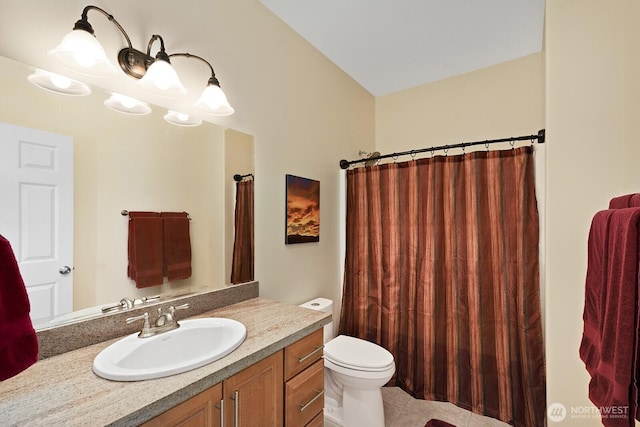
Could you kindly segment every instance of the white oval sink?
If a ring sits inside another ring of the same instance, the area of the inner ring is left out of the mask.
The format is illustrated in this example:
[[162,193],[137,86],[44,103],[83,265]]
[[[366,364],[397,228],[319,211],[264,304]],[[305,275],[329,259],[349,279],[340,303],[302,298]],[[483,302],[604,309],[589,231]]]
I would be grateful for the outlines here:
[[109,380],[122,381],[135,381],[159,378],[184,372],[200,367],[226,356],[237,348],[246,338],[246,327],[241,323],[232,319],[222,318],[200,318],[181,320],[179,328],[147,338],[139,338],[137,333],[125,337],[101,351],[93,361],[93,371],[98,375]]

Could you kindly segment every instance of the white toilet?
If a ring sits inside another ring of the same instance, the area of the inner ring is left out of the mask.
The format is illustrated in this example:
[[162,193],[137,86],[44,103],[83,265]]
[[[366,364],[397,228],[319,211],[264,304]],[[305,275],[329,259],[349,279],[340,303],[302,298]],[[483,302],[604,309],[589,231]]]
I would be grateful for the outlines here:
[[[395,365],[393,355],[385,349],[374,343],[360,339],[343,335],[333,338],[333,321],[324,327],[325,404],[324,411],[325,418],[339,425],[347,427],[384,427],[385,423],[381,387],[389,381],[395,371]],[[333,301],[323,298],[317,298],[301,305],[301,307],[326,312],[331,312],[333,307]]]

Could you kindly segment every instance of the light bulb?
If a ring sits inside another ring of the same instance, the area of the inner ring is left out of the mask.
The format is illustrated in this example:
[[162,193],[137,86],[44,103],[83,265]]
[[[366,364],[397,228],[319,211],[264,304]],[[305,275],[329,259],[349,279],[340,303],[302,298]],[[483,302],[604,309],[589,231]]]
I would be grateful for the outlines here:
[[42,89],[60,94],[76,96],[83,96],[91,94],[91,90],[87,84],[64,76],[40,69],[36,69],[35,72],[27,77],[28,81]]
[[61,89],[67,89],[70,87],[72,83],[71,79],[67,78],[67,77],[56,74],[52,74],[50,78],[52,83],[58,88]]
[[145,115],[150,113],[151,109],[148,104],[131,97],[117,93],[112,93],[111,97],[104,102],[104,105],[115,111],[135,115]]
[[197,126],[201,124],[202,120],[192,117],[187,114],[171,110],[170,109],[164,117],[166,121],[172,124],[182,126]]
[[233,114],[234,110],[230,105],[224,93],[220,87],[214,84],[209,84],[204,90],[195,105],[200,108],[214,115],[221,116],[225,116]]
[[178,76],[171,64],[163,60],[155,60],[148,69],[140,81],[140,85],[146,89],[160,95],[170,97],[176,97],[183,96],[186,92],[186,90],[180,81]]
[[115,70],[108,59],[102,46],[94,36],[85,30],[79,29],[75,29],[66,35],[61,42],[56,48],[47,53],[63,65],[75,71],[90,75],[102,76],[112,74]]

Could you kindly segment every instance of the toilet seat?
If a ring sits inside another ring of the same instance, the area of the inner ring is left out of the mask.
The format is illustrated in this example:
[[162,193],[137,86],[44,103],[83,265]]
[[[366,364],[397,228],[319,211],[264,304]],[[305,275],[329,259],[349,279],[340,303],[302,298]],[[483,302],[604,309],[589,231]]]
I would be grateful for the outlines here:
[[324,348],[324,355],[325,359],[336,365],[349,369],[361,371],[380,372],[390,369],[394,364],[393,355],[388,351],[382,347],[374,343],[353,337],[340,335],[326,344]]

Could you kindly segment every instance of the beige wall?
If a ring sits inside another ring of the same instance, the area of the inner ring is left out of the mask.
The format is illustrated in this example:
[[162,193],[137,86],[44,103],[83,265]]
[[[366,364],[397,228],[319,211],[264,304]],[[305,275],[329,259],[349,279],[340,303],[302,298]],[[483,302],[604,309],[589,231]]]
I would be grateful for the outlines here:
[[[638,56],[640,17],[638,2],[630,0],[603,2],[594,0],[547,1],[546,20],[546,117],[548,138],[547,241],[547,325],[546,342],[549,403],[561,403],[569,409],[593,406],[587,396],[588,376],[577,353],[581,337],[587,238],[591,219],[596,212],[607,207],[610,198],[628,192],[640,191],[637,163],[640,158],[637,141],[638,105],[640,98],[640,85],[638,81]],[[580,419],[569,416],[561,425],[573,426],[602,425],[597,418]]]
[[[340,212],[341,196],[339,159],[357,157],[359,149],[372,150],[374,142],[374,98],[311,46],[256,1],[225,2],[224,11],[235,17],[242,16],[240,28],[229,27],[230,37],[244,67],[236,77],[247,84],[237,103],[246,107],[251,117],[249,133],[255,136],[255,153],[256,277],[260,282],[260,295],[296,304],[318,296],[335,300],[334,315],[338,315],[342,277],[339,270],[343,263],[340,254],[342,239],[340,231]],[[292,174],[320,181],[320,242],[285,246],[285,174]],[[237,129],[245,131],[239,122]]]
[[535,54],[523,58],[385,96],[376,98],[376,150],[387,153],[469,141],[533,134],[544,127],[544,67],[542,54]]

